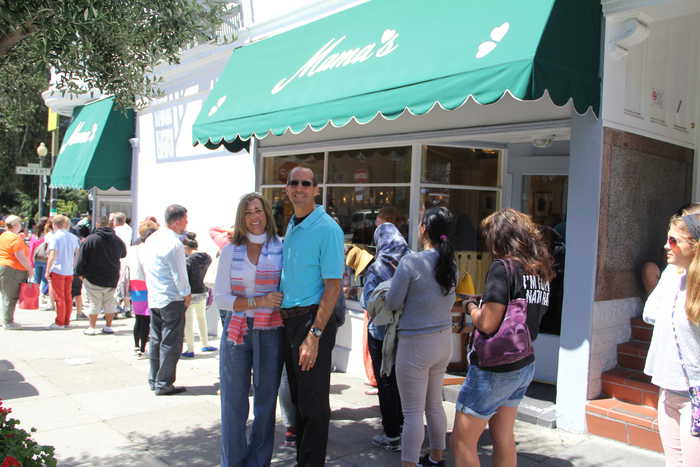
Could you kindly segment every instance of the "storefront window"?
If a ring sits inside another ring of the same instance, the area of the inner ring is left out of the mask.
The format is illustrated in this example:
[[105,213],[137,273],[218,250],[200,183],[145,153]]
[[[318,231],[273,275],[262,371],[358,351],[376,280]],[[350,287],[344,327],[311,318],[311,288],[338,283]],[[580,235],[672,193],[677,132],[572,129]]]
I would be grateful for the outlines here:
[[372,245],[377,213],[382,207],[391,206],[395,207],[399,215],[396,225],[405,237],[408,238],[408,222],[410,199],[410,187],[327,187],[327,209],[330,215],[335,216],[344,232],[346,243]]
[[[289,200],[285,192],[284,187],[276,187],[274,188],[263,188],[262,193],[263,197],[270,202],[272,214],[278,231],[278,235],[284,236],[290,219],[294,212],[292,203]],[[316,204],[322,204],[322,199],[320,195],[316,197]]]
[[289,172],[295,167],[299,165],[303,165],[312,169],[320,185],[323,176],[324,168],[324,153],[313,153],[311,154],[305,154],[289,156],[269,157],[263,159],[263,176],[262,185],[286,185]]
[[568,177],[559,175],[525,175],[523,179],[522,205],[523,211],[531,215],[534,221],[541,226],[543,235],[549,246],[555,262],[555,270],[556,276],[550,285],[550,299],[548,312],[543,318],[541,323],[540,332],[545,333],[559,335],[561,331],[561,324],[563,297],[565,253],[566,207],[568,192]]
[[480,221],[498,208],[498,192],[494,191],[461,189],[431,188],[422,187],[421,192],[421,206],[426,209],[437,206],[443,206],[449,209],[454,218],[453,231],[449,236],[457,254],[458,266],[460,279],[469,272],[475,288],[475,293],[483,293],[486,274],[490,265],[491,257],[485,252],[479,229]]
[[368,149],[330,152],[328,160],[329,166],[327,184],[396,183],[409,183],[411,167],[411,147],[395,147],[391,148]]
[[499,167],[501,152],[499,150],[434,146],[426,146],[423,152],[421,183],[469,186],[478,186],[495,187],[499,185]]

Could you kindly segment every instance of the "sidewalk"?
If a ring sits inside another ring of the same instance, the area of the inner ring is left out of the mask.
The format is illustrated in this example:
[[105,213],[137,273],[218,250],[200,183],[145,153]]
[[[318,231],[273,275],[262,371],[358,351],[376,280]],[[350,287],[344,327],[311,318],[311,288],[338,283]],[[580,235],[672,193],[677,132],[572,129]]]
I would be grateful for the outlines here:
[[[180,359],[177,384],[186,386],[188,391],[178,396],[156,397],[149,391],[146,382],[149,360],[138,360],[133,356],[132,319],[114,321],[115,335],[84,336],[87,321],[74,321],[70,330],[47,330],[54,313],[17,310],[16,317],[26,328],[20,331],[0,331],[0,398],[4,399],[24,428],[37,427],[36,439],[41,443],[54,445],[61,466],[218,466],[218,445],[219,431],[218,361],[216,353],[198,354],[195,359]],[[332,413],[327,466],[399,466],[400,455],[372,447],[368,440],[380,430],[376,396],[364,395],[366,387],[357,379],[336,373],[332,375],[331,399]],[[516,426],[520,466],[663,466],[661,455],[587,435],[576,435],[519,422]],[[273,466],[293,466],[294,450],[278,447],[274,453]],[[489,465],[490,443],[486,434],[480,445],[484,465]],[[454,416],[454,404],[445,403],[449,430]],[[278,418],[276,446],[280,446],[285,429]]]

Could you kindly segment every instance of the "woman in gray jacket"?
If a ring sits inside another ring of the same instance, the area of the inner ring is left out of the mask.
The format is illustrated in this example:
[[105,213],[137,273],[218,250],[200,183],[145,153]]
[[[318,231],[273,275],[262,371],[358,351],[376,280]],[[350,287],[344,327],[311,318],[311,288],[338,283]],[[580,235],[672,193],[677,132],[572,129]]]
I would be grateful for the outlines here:
[[[444,206],[427,209],[419,227],[420,238],[423,244],[423,252],[406,254],[400,262],[385,300],[385,305],[390,309],[404,308],[398,326],[398,345],[395,368],[402,406],[404,422],[401,438],[401,467],[420,465],[445,465],[442,458],[445,447],[446,417],[442,403],[442,383],[451,354],[451,346],[444,343],[451,341],[451,318],[450,311],[455,301],[456,266],[454,250],[448,238],[453,218]],[[419,458],[424,436],[423,412],[427,418],[430,452]]]
[[667,466],[700,466],[700,438],[691,436],[690,432],[692,408],[688,388],[700,388],[700,254],[698,244],[700,237],[700,203],[690,206],[679,215],[674,215],[671,219],[665,247],[668,265],[662,274],[658,284],[649,297],[644,308],[644,320],[655,326],[644,372],[652,377],[652,383],[660,387],[658,411],[658,423]]

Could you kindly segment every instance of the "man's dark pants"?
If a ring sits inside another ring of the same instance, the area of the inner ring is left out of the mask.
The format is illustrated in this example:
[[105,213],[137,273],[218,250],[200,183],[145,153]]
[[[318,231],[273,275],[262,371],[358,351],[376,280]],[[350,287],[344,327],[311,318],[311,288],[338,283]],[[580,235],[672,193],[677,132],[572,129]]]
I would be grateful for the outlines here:
[[308,371],[301,371],[299,364],[299,348],[308,335],[309,330],[314,321],[317,306],[313,306],[309,312],[304,315],[284,318],[285,356],[292,400],[296,408],[297,416],[297,466],[302,467],[315,467],[325,465],[325,461],[330,415],[329,393],[332,350],[334,346],[337,328],[335,319],[332,315],[319,341],[318,354],[314,367]]
[[403,417],[401,403],[394,366],[389,376],[381,376],[382,354],[383,341],[375,339],[368,332],[368,346],[374,372],[378,386],[378,395],[383,428],[386,436],[392,438],[396,437],[401,435],[403,422]]
[[149,384],[152,390],[168,390],[173,387],[176,376],[176,368],[183,346],[185,319],[185,310],[184,301],[174,301],[162,308],[150,308],[151,317],[149,342],[150,346],[150,367]]

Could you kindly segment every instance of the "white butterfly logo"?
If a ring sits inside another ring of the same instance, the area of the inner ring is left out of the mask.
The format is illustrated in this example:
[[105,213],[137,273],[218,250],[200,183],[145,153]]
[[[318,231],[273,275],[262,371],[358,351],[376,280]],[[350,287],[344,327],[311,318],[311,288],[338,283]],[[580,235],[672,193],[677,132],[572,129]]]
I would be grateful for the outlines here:
[[509,32],[510,26],[509,22],[506,22],[501,25],[493,29],[490,34],[490,38],[493,39],[481,43],[478,48],[476,55],[476,59],[480,59],[490,54],[497,46],[507,34]]
[[209,117],[213,116],[220,108],[226,100],[228,96],[224,95],[217,100],[216,104],[211,107],[208,113]]

